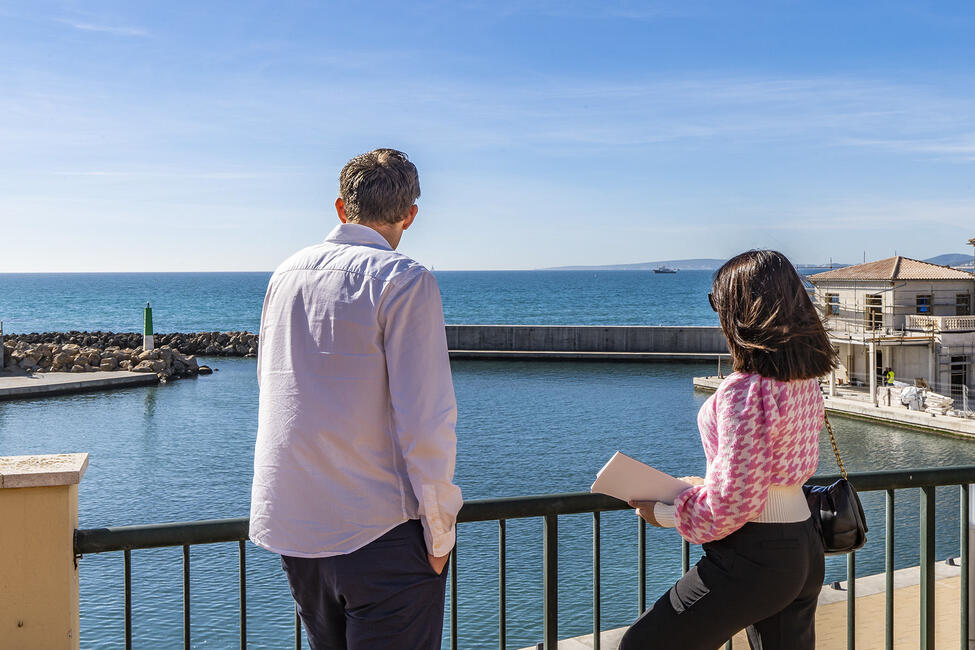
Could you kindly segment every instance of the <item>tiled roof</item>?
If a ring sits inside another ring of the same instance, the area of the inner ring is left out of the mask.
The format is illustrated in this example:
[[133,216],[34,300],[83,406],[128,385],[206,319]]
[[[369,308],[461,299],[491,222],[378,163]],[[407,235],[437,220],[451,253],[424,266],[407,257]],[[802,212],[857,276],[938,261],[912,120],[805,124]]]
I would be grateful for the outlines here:
[[975,279],[975,275],[949,267],[934,264],[900,256],[885,259],[833,270],[808,276],[811,282],[831,280],[938,280]]

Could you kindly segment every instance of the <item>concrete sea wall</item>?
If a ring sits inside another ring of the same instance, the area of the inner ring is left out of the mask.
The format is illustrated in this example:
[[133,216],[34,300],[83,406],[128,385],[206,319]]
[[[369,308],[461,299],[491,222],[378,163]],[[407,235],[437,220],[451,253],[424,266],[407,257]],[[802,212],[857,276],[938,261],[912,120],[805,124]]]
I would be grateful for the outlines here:
[[630,355],[651,358],[656,355],[714,358],[728,353],[727,343],[719,327],[627,326],[549,326],[527,325],[446,325],[448,347],[454,356],[482,356],[497,352],[499,357],[508,353],[551,353],[576,354],[571,358],[583,358],[587,355],[598,354],[623,357]]
[[[719,327],[630,326],[456,325],[446,325],[446,335],[449,349],[453,358],[498,358],[672,360],[703,361],[727,355],[727,344]],[[74,331],[8,335],[4,340],[9,364],[25,369],[45,366],[41,361],[61,351],[61,346],[67,346],[72,352],[80,348],[86,351],[125,350],[141,354],[142,335],[137,333],[85,332]],[[258,336],[247,332],[156,333],[155,346],[174,349],[185,355],[224,356],[256,356]],[[90,363],[97,368],[102,361]]]

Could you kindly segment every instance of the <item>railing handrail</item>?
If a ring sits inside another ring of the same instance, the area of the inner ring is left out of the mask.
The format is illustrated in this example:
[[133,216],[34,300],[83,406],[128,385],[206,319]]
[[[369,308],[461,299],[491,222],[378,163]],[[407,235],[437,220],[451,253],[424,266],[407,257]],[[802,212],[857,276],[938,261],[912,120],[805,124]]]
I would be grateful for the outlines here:
[[[138,549],[243,541],[248,539],[249,517],[226,519],[163,523],[77,530],[75,534],[75,551],[78,555]],[[466,501],[458,515],[458,523],[623,510],[630,508],[625,502],[605,495],[580,492],[570,493],[492,498]],[[975,465],[962,466],[891,470],[851,473],[848,478],[859,492],[975,483]],[[839,475],[818,475],[809,480],[810,484],[827,485],[839,479]]]

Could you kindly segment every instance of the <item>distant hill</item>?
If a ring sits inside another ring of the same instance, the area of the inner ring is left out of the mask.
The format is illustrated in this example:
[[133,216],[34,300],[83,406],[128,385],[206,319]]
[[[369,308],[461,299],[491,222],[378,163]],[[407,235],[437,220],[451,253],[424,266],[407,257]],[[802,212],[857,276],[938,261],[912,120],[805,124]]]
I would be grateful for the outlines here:
[[638,263],[609,265],[587,266],[567,266],[547,268],[542,270],[576,271],[637,270],[650,270],[662,266],[683,270],[717,270],[726,260],[722,259],[702,258],[694,259],[668,260]]
[[926,262],[947,266],[954,266],[967,265],[971,264],[973,257],[971,254],[963,254],[955,253],[953,254],[944,254],[924,260]]
[[[683,270],[716,270],[727,260],[710,258],[695,258],[693,259],[667,260],[626,264],[584,266],[578,265],[546,268],[540,270],[577,271],[639,270],[650,270],[662,266]],[[924,260],[930,263],[948,266],[970,265],[972,261],[972,254],[943,254]],[[802,274],[806,274],[849,266],[851,264],[835,263],[833,265],[809,264],[796,264]]]

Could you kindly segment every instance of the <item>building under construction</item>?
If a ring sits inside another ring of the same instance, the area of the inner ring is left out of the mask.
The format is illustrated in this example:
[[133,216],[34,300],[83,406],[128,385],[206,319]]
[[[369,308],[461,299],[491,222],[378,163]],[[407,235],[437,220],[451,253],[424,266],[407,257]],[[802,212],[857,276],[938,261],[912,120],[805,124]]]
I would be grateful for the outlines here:
[[975,317],[972,310],[975,276],[969,272],[903,257],[898,256],[812,275],[807,278],[814,288],[815,301],[820,309],[831,339],[839,348],[840,366],[833,380],[842,383],[871,386],[872,392],[886,370],[892,370],[897,380],[928,385],[933,391],[958,398],[966,397],[968,389],[975,389],[971,365],[975,359]]

